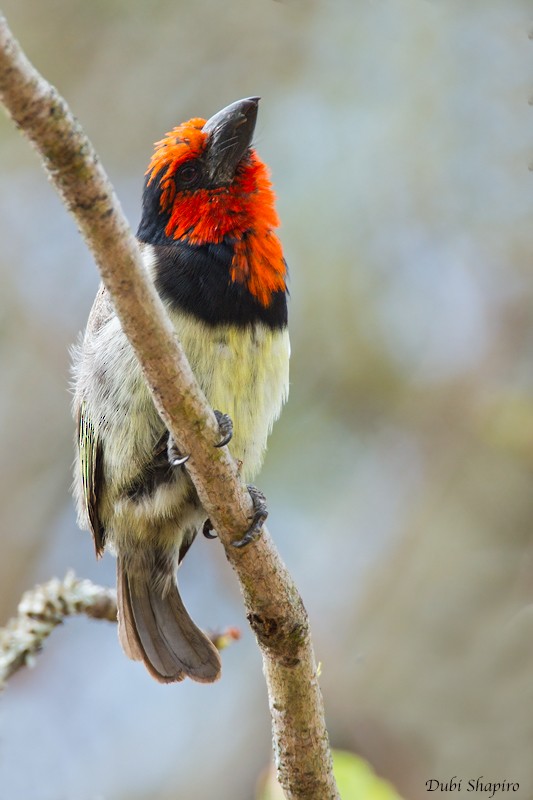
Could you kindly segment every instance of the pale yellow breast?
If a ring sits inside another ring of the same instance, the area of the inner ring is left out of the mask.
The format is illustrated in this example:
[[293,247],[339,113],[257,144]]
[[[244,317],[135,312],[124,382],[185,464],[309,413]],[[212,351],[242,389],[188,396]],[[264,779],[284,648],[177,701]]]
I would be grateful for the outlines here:
[[189,315],[173,312],[171,316],[192,368],[209,402],[213,408],[230,415],[234,426],[234,435],[229,447],[234,457],[243,462],[242,475],[244,480],[252,480],[262,463],[268,435],[288,396],[290,344],[287,331],[274,331],[262,324],[240,329],[226,325],[211,327]]

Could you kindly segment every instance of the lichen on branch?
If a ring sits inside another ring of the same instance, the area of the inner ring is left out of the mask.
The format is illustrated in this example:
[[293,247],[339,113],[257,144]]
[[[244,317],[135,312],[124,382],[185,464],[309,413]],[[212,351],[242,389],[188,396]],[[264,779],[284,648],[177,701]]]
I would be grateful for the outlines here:
[[4,628],[0,629],[0,690],[4,688],[6,680],[23,666],[33,666],[36,654],[42,649],[43,643],[56,627],[62,624],[65,618],[69,616],[82,614],[95,619],[100,619],[116,622],[117,611],[115,594],[113,590],[97,586],[90,581],[77,578],[73,572],[69,571],[63,580],[56,578],[25,592],[18,606],[16,617],[12,618]]

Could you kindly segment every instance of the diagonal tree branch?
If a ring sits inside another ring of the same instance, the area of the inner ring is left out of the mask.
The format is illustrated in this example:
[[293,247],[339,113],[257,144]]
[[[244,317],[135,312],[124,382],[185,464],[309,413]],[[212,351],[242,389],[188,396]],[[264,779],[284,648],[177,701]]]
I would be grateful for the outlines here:
[[252,502],[238,475],[238,467],[225,448],[213,448],[219,432],[216,420],[197,384],[155,288],[145,274],[138,249],[113,190],[93,148],[60,94],[37,73],[12,35],[4,17],[0,13],[0,96],[9,114],[37,150],[51,180],[73,216],[100,269],[103,280],[112,297],[118,317],[136,353],[157,408],[181,452],[191,453],[187,467],[202,503],[220,536],[227,557],[238,576],[249,620],[261,648],[272,719],[274,746],[279,778],[288,800],[334,800],[339,797],[333,775],[322,701],[307,615],[296,587],[279,556],[266,529],[258,542],[242,551],[232,547],[230,542],[244,533],[252,515]]

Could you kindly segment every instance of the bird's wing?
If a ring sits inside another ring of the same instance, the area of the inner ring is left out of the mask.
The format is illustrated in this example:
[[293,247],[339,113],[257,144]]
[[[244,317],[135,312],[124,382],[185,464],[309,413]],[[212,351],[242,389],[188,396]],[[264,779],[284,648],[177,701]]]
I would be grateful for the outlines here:
[[82,402],[78,411],[77,430],[79,453],[79,464],[81,476],[83,495],[91,532],[93,536],[97,557],[103,554],[105,539],[105,531],[98,514],[98,498],[103,482],[103,457],[102,448],[92,422],[87,413],[85,403]]

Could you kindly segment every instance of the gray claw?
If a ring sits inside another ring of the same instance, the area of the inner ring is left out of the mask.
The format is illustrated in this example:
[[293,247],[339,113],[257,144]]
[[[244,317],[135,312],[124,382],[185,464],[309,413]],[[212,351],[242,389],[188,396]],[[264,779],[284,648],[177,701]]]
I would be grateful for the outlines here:
[[171,465],[176,467],[184,464],[189,460],[190,456],[191,455],[187,455],[182,457],[178,457],[171,461]]
[[268,512],[265,495],[253,485],[248,485],[247,487],[253,502],[254,510],[254,514],[252,519],[252,523],[242,538],[231,543],[235,548],[242,548],[259,538],[262,532],[263,525],[268,516]]
[[218,423],[221,436],[221,441],[214,445],[216,448],[220,448],[226,445],[231,441],[233,434],[233,423],[231,419],[228,415],[217,410],[213,410]]
[[176,467],[182,466],[184,464],[190,459],[190,455],[182,456],[178,450],[174,441],[171,435],[169,433],[167,449],[168,460],[171,466]]
[[210,519],[206,519],[204,523],[202,530],[204,536],[209,539],[213,539],[217,538],[217,534],[215,533]]

